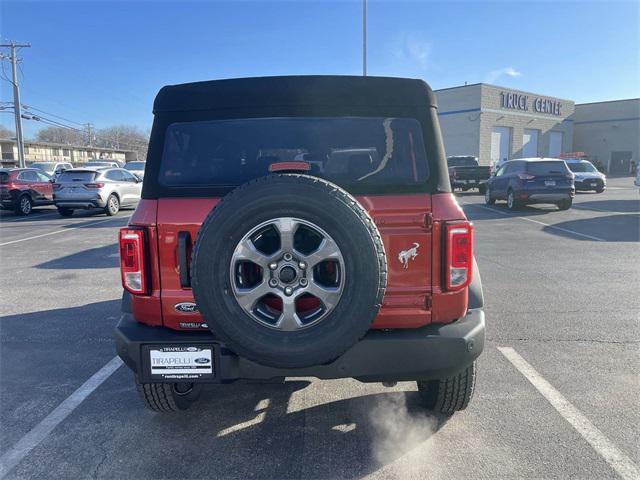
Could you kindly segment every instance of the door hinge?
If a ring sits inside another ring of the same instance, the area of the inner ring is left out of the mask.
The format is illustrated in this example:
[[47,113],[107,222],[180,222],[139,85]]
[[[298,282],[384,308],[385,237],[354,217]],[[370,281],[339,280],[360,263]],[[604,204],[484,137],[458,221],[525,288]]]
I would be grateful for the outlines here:
[[433,217],[431,213],[427,213],[425,214],[424,215],[424,220],[423,218],[424,227],[428,230],[430,230],[432,227],[433,221]]
[[430,296],[425,296],[424,301],[424,308],[427,310],[431,310],[432,306],[432,297]]

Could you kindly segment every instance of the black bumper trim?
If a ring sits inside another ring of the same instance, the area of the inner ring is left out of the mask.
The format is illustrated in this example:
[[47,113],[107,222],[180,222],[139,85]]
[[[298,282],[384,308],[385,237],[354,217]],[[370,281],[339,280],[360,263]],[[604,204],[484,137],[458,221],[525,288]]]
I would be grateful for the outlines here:
[[295,369],[282,369],[265,366],[238,356],[214,338],[210,332],[179,332],[167,328],[146,326],[135,321],[130,313],[123,313],[115,331],[115,337],[117,353],[129,368],[134,371],[142,383],[151,382],[147,360],[143,358],[144,346],[209,345],[214,347],[215,379],[205,380],[210,383],[228,382],[238,380],[263,380],[282,377],[316,377],[322,379],[353,378],[363,381],[408,381],[441,378],[455,374],[470,365],[480,354],[484,347],[485,329],[484,312],[480,309],[469,310],[466,316],[453,323],[444,325],[430,325],[419,329],[386,331],[371,331],[362,339],[336,360],[327,364]]

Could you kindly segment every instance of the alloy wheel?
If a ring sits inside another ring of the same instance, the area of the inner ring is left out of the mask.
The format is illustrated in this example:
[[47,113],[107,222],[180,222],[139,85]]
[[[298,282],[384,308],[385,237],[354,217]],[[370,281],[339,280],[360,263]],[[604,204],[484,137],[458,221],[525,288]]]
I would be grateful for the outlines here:
[[238,243],[232,255],[230,266],[230,278],[233,294],[240,307],[252,318],[262,325],[282,331],[296,331],[318,323],[336,307],[341,297],[345,282],[344,258],[336,242],[320,227],[308,221],[290,217],[281,217],[264,222],[250,230]]

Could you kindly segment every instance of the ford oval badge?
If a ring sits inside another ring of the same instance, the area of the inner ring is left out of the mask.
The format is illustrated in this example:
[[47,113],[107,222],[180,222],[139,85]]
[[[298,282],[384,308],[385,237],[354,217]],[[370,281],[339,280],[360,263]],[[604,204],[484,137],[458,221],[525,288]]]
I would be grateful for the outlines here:
[[192,302],[184,302],[176,304],[175,305],[174,307],[177,312],[184,313],[194,313],[198,312],[198,308],[196,304]]

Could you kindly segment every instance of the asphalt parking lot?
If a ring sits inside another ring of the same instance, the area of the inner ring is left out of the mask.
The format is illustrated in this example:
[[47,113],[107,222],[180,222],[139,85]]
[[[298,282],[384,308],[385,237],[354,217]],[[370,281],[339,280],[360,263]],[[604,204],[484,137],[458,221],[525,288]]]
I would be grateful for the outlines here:
[[280,384],[238,384],[207,387],[201,402],[184,414],[165,416],[146,411],[136,393],[130,372],[116,361],[111,333],[119,315],[121,293],[116,235],[132,211],[123,211],[115,217],[85,213],[61,219],[53,209],[43,209],[24,219],[2,211],[0,215],[0,316],[0,477],[13,478],[481,478],[636,478],[640,464],[640,355],[640,294],[640,197],[630,178],[609,179],[609,188],[604,194],[578,193],[572,209],[564,212],[549,206],[528,207],[514,214],[502,202],[487,208],[479,194],[459,194],[458,198],[476,228],[476,254],[484,285],[488,333],[486,352],[481,356],[476,395],[469,408],[451,418],[429,417],[419,409],[415,383],[402,383],[392,388],[349,380],[296,379]]

